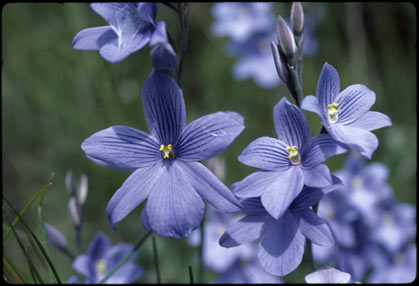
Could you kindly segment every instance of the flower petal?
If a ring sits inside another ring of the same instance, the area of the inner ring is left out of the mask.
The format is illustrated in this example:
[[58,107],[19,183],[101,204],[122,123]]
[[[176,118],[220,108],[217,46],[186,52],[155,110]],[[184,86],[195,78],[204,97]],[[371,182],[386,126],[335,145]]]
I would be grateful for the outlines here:
[[298,226],[290,212],[287,212],[278,220],[271,219],[269,223],[265,223],[262,229],[261,240],[258,253],[259,262],[266,271],[274,275],[283,276],[295,270],[302,261],[304,250],[305,239],[298,227]]
[[95,261],[104,257],[106,252],[111,245],[111,243],[110,239],[106,235],[101,232],[98,232],[90,243],[88,249],[88,254],[91,260]]
[[145,82],[142,88],[142,98],[143,108],[149,131],[158,139],[160,144],[168,145],[169,144],[175,144],[181,134],[186,122],[186,111],[182,92],[175,80],[162,70],[153,70],[150,76]]
[[338,119],[338,123],[348,124],[356,120],[368,111],[375,101],[375,93],[369,89],[365,86],[360,84],[355,84],[348,87],[342,91],[336,99],[337,107],[340,110]]
[[126,263],[117,270],[106,282],[108,284],[131,284],[136,282],[141,278],[144,273],[144,270],[139,266],[135,264],[131,263]]
[[302,168],[303,173],[304,177],[304,184],[308,186],[313,187],[320,188],[330,186],[332,183],[332,179],[330,171],[328,167],[324,164],[322,164],[310,169]]
[[301,109],[312,112],[317,114],[322,118],[324,118],[324,112],[320,105],[318,98],[314,96],[310,95],[306,96],[305,96],[301,104]]
[[234,247],[257,239],[260,237],[262,228],[265,220],[265,216],[247,216],[229,226],[227,230],[221,237],[219,241],[220,245],[227,248]]
[[73,269],[78,273],[81,274],[86,277],[93,277],[95,272],[93,268],[93,263],[94,263],[87,254],[82,254],[78,256],[77,256],[73,262],[72,265]]
[[370,131],[384,127],[393,125],[392,124],[392,122],[390,118],[386,115],[382,113],[373,111],[367,111],[367,112],[357,119],[349,124],[352,127],[354,127]]
[[160,180],[165,170],[164,166],[160,163],[153,165],[155,166],[140,168],[138,169],[128,177],[122,185],[114,194],[108,203],[106,211],[108,219],[112,227],[118,222],[127,216],[129,213],[146,199],[152,189],[156,186],[165,182]]
[[114,3],[91,3],[90,6],[93,10],[108,22],[114,17],[115,11],[123,9],[126,5],[123,3],[118,3],[112,2]]
[[235,112],[228,111],[226,112],[218,112],[203,116],[189,123],[184,130],[177,144],[179,149],[176,154],[182,161],[195,161],[206,160],[219,154],[225,151],[227,148],[242,131],[245,127],[243,124],[244,119],[241,115]]
[[287,210],[294,199],[296,198],[303,188],[304,183],[304,179],[302,171],[299,167],[293,166],[279,176],[274,185],[269,187],[262,195],[261,198],[262,203],[267,212],[272,216],[277,219],[283,215]]
[[296,106],[292,104],[284,97],[275,105],[273,113],[275,129],[279,139],[290,146],[297,146],[299,150],[302,150],[305,144],[309,140],[310,132],[309,127],[307,122],[302,111]]
[[205,205],[202,199],[185,177],[184,172],[177,161],[172,161],[165,164],[165,170],[161,175],[159,184],[155,184],[149,195],[146,206],[149,225],[155,232],[164,237],[172,237],[177,238],[189,236],[193,230],[198,227],[203,217]]
[[334,245],[334,241],[333,236],[326,222],[315,214],[313,210],[309,209],[304,210],[295,214],[299,219],[299,227],[304,236],[311,240],[314,243],[321,246],[330,246]]
[[305,281],[309,284],[317,284],[332,283],[345,284],[350,283],[351,275],[345,272],[340,271],[332,267],[325,267],[327,268],[320,269],[316,271],[305,276]]
[[339,75],[335,68],[331,64],[325,63],[323,67],[317,84],[316,93],[317,98],[320,104],[320,107],[323,114],[327,113],[327,105],[330,104],[335,103],[336,98],[340,91],[340,80]]
[[234,194],[239,197],[245,198],[261,196],[268,189],[272,188],[276,188],[277,184],[276,182],[282,174],[282,171],[257,171],[245,177],[242,181],[237,183],[234,187]]
[[279,140],[274,138],[266,137],[260,137],[249,144],[242,152],[238,159],[242,163],[254,167],[265,170],[284,170],[289,168],[291,164],[290,160],[288,158],[289,152],[284,148],[289,147]]
[[373,153],[378,146],[378,140],[376,136],[372,133],[363,129],[358,128],[348,125],[338,124],[334,124],[328,131],[331,136],[338,141],[343,143],[347,145],[356,151],[361,155],[371,160]]
[[147,2],[141,2],[143,3],[138,3],[138,9],[137,7],[138,16],[143,20],[152,24],[154,23],[154,19],[156,18],[158,8],[157,7],[157,3]]
[[142,131],[126,126],[113,126],[97,132],[85,139],[81,146],[88,158],[99,164],[117,169],[128,170],[135,170],[135,169],[152,165],[161,160],[161,155],[159,150],[159,146],[154,137]]
[[178,66],[179,62],[175,52],[171,46],[170,44],[164,44],[162,45],[157,45],[152,48],[150,56],[151,56],[151,62],[154,68],[157,69],[164,69],[168,70],[170,69],[174,69]]
[[232,213],[240,211],[240,205],[230,189],[225,186],[212,172],[199,162],[185,162],[178,161],[177,163],[182,170],[186,181],[207,201],[215,208],[219,211],[227,213]]
[[68,246],[67,241],[63,234],[55,227],[46,223],[44,225],[48,242],[57,249],[66,252],[68,251],[67,246]]
[[100,27],[88,28],[81,31],[77,33],[72,42],[73,48],[77,50],[98,50],[104,45],[118,38],[117,36],[110,26],[102,26]]
[[297,212],[302,211],[309,208],[321,200],[321,199],[324,195],[324,193],[321,189],[304,186],[304,187],[300,194],[296,197],[292,203],[290,208],[291,208],[293,212]]
[[316,166],[322,163],[330,157],[336,155],[344,153],[348,151],[348,149],[345,145],[338,142],[332,137],[328,134],[318,134],[311,138],[308,143],[302,151],[302,163],[305,168],[311,168]]

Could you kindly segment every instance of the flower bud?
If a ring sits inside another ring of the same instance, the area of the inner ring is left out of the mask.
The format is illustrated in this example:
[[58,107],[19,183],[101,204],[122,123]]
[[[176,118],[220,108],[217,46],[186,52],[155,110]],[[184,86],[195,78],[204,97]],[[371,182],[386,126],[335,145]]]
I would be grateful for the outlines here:
[[304,15],[302,5],[300,2],[293,2],[291,10],[291,24],[293,32],[296,36],[298,36],[303,32],[304,26]]
[[273,40],[271,43],[271,47],[277,72],[282,81],[286,83],[290,82],[290,77],[288,67],[287,67],[285,58],[281,54],[276,43]]
[[79,227],[81,224],[81,218],[79,208],[77,204],[77,201],[75,197],[71,197],[69,201],[69,205],[68,208],[70,220],[73,225],[77,227]]
[[58,229],[51,225],[47,224],[44,224],[45,228],[48,242],[54,247],[59,250],[63,251],[67,251],[67,242],[65,237],[64,236]]
[[86,201],[87,196],[88,192],[88,180],[86,175],[84,173],[80,178],[77,190],[77,197],[78,203],[79,205],[83,205]]
[[296,45],[294,37],[292,33],[285,20],[279,15],[278,17],[277,30],[278,37],[279,41],[279,47],[281,52],[288,58],[293,58],[296,52]]
[[75,195],[75,184],[73,176],[71,171],[69,171],[66,173],[65,180],[66,190],[68,194],[70,197]]

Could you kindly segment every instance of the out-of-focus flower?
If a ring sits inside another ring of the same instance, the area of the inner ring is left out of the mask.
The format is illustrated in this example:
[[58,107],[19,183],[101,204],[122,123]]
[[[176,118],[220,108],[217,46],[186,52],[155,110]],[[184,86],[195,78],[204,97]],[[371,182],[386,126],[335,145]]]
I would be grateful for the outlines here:
[[337,177],[333,177],[334,183],[333,185],[323,189],[305,187],[301,193],[294,199],[292,203],[282,216],[278,219],[273,218],[264,208],[261,203],[260,198],[252,198],[241,200],[242,211],[247,215],[230,226],[220,239],[220,245],[228,248],[237,246],[260,238],[258,250],[258,256],[259,262],[265,270],[274,275],[283,276],[295,270],[302,261],[304,250],[305,238],[310,239],[314,243],[320,245],[333,245],[334,241],[331,233],[325,221],[319,218],[310,207],[315,204],[322,198],[324,194],[343,186]]
[[387,115],[369,110],[375,101],[375,93],[362,84],[355,84],[348,87],[340,92],[340,81],[338,73],[334,67],[325,63],[321,72],[317,86],[316,93],[316,97],[310,95],[305,97],[301,106],[302,109],[316,113],[321,117],[323,125],[331,136],[338,141],[348,145],[364,157],[371,159],[373,153],[378,146],[378,140],[376,136],[369,131],[392,125],[391,120]]
[[344,153],[347,149],[327,134],[320,134],[311,138],[308,124],[303,113],[299,108],[292,104],[284,97],[274,107],[273,115],[275,128],[279,139],[268,137],[262,137],[255,140],[247,146],[239,157],[239,161],[249,166],[259,168],[259,170],[251,174],[238,183],[235,189],[235,195],[244,198],[261,196],[262,204],[269,214],[278,219],[284,214],[292,202],[299,194],[305,185],[317,188],[325,187],[333,184],[329,169],[323,162],[328,158],[334,155]]
[[63,234],[55,227],[51,225],[47,224],[44,224],[46,232],[48,242],[57,249],[61,251],[66,252],[68,251],[68,246],[67,241]]
[[234,112],[218,112],[196,119],[186,126],[186,112],[182,92],[173,78],[161,70],[154,70],[143,86],[142,91],[143,109],[150,134],[127,126],[114,126],[96,133],[85,140],[81,146],[88,158],[100,165],[132,171],[131,175],[116,192],[108,203],[107,216],[112,226],[121,220],[147,198],[147,202],[142,212],[141,219],[144,228],[154,231],[164,237],[180,237],[189,236],[192,231],[199,226],[203,216],[205,207],[202,197],[219,211],[233,213],[239,210],[238,202],[232,193],[218,178],[199,162],[221,154],[241,132],[245,128],[242,116]]
[[[87,254],[82,254],[76,257],[73,263],[73,269],[78,273],[85,277],[84,284],[97,284],[126,256],[132,251],[132,245],[124,243],[120,243],[112,246],[109,238],[104,233],[98,232],[89,245]],[[127,262],[126,262],[113,274],[109,278],[106,282],[108,284],[127,284],[136,282],[143,274],[143,269],[139,266],[135,264],[135,260],[139,252],[135,252],[130,258]],[[73,275],[67,283],[76,283],[78,282]]]
[[349,283],[351,279],[351,275],[348,273],[340,271],[332,267],[326,267],[328,268],[323,268],[316,271],[305,276],[305,281],[310,284],[327,283]]

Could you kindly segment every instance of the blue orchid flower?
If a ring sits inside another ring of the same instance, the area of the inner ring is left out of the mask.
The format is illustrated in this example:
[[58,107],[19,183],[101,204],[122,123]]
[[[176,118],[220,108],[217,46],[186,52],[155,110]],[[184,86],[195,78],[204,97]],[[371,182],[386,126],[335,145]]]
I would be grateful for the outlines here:
[[[112,246],[109,238],[104,233],[98,232],[89,245],[87,254],[82,254],[76,257],[72,266],[75,271],[85,277],[84,284],[98,284],[113,268],[117,266],[120,261],[132,251],[133,246],[125,243],[120,243]],[[106,280],[106,284],[128,284],[136,282],[140,279],[144,272],[142,268],[134,263],[139,252],[136,252],[113,274]],[[72,276],[67,283],[73,284],[78,282],[77,276]]]
[[378,146],[378,140],[376,136],[369,131],[392,125],[391,119],[386,115],[379,112],[369,111],[375,100],[375,93],[363,85],[359,84],[352,85],[340,92],[340,81],[338,73],[334,67],[325,63],[321,72],[317,86],[316,92],[316,96],[306,96],[303,101],[301,107],[302,109],[316,113],[321,117],[323,126],[334,139],[349,146],[366,158],[371,159],[373,153]]
[[284,97],[275,105],[273,113],[275,128],[279,139],[268,137],[260,137],[249,144],[243,151],[238,160],[245,164],[260,169],[242,180],[237,184],[235,195],[244,198],[261,196],[261,200],[268,213],[277,219],[285,213],[291,203],[299,194],[305,185],[317,188],[325,187],[332,184],[331,174],[327,166],[323,162],[331,156],[343,153],[347,151],[346,147],[336,141],[329,134],[320,134],[310,138],[310,133],[308,125],[303,113],[299,108],[292,104]]
[[152,230],[165,237],[179,237],[188,236],[192,230],[198,227],[203,217],[205,207],[202,197],[219,211],[231,213],[239,210],[239,203],[232,193],[218,178],[199,162],[215,156],[223,152],[244,129],[242,116],[234,112],[216,112],[197,119],[186,125],[186,113],[182,91],[172,77],[160,70],[154,70],[144,84],[142,90],[142,101],[147,125],[151,134],[126,126],[114,126],[98,132],[86,139],[81,146],[89,159],[101,165],[133,172],[113,196],[107,205],[107,216],[112,226],[121,220],[147,198],[146,204],[141,215],[141,220],[144,228]]
[[[153,46],[157,43],[160,44],[155,48],[161,51],[152,53],[152,59],[164,52],[164,59],[168,62],[165,64],[172,68],[177,66],[177,58],[167,39],[166,31],[164,22],[154,23],[157,12],[157,4],[149,2],[143,3],[127,3],[111,2],[109,3],[93,3],[89,6],[107,21],[109,25],[105,26],[84,29],[75,36],[72,44],[74,49],[81,50],[98,50],[101,56],[108,61],[112,63],[116,63],[121,61],[131,54],[141,49],[148,43]],[[165,41],[162,45],[162,40]]]
[[[242,211],[247,215],[230,226],[220,239],[220,245],[227,248],[237,246],[260,238],[258,253],[259,262],[266,271],[274,275],[283,276],[295,270],[302,261],[304,250],[305,238],[307,238],[317,245],[334,245],[334,240],[330,231],[325,221],[318,217],[310,207],[320,201],[323,195],[336,189],[342,187],[342,183],[337,177],[333,177],[334,184],[324,189],[305,187],[303,190],[293,201],[280,218],[276,219],[267,212],[262,205],[260,198],[249,198],[241,201]],[[232,191],[236,192],[236,188]]]
[[332,267],[327,267],[318,270],[305,276],[305,280],[308,284],[329,283],[340,283],[338,284],[346,283],[344,284],[350,283],[351,279],[351,275],[348,273],[340,271]]

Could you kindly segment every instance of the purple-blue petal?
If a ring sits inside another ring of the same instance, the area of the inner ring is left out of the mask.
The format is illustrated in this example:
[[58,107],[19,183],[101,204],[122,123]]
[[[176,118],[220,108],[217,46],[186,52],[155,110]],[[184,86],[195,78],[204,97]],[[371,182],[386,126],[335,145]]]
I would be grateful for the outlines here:
[[177,57],[176,54],[171,46],[167,43],[168,44],[158,45],[154,46],[151,50],[150,54],[151,58],[151,62],[154,68],[156,69],[160,69],[167,70],[174,69],[178,66],[179,62]]
[[[186,123],[186,111],[182,92],[174,79],[170,77],[167,73],[161,70],[153,70],[150,76],[145,82],[142,88],[142,97],[143,109],[148,127],[149,131],[157,138],[160,144],[166,145],[170,144],[174,145],[177,141]],[[176,155],[177,150],[174,150]]]
[[267,137],[260,137],[249,144],[242,152],[238,159],[242,163],[254,167],[265,170],[284,170],[289,168],[291,164],[288,158],[289,152],[285,148],[289,147],[278,139]]
[[304,184],[304,179],[303,174],[301,170],[298,166],[293,166],[288,169],[281,174],[275,182],[275,184],[270,186],[261,196],[261,200],[262,204],[268,213],[272,216],[277,219],[283,215],[287,210],[291,204],[293,200],[297,197],[303,188]]
[[123,9],[122,8],[126,5],[123,3],[115,3],[110,2],[112,3],[91,3],[90,6],[93,10],[108,22],[114,17],[116,9],[117,10]]
[[225,151],[227,148],[242,131],[245,127],[243,123],[244,119],[241,115],[235,112],[228,111],[226,112],[217,112],[203,116],[189,123],[184,130],[177,144],[179,150],[175,151],[180,160],[187,161],[197,161],[206,160],[219,154]]
[[187,182],[193,187],[196,192],[210,204],[219,211],[227,213],[232,213],[240,211],[240,205],[230,189],[225,186],[212,172],[199,162],[184,162],[178,161],[177,164],[182,171],[182,174]]
[[157,3],[149,2],[141,2],[143,3],[138,3],[137,10],[138,16],[143,20],[149,23],[153,24],[157,14],[158,6],[157,8]]
[[257,239],[260,237],[262,228],[265,220],[265,216],[252,216],[250,215],[243,218],[229,226],[227,230],[221,237],[219,241],[220,245],[227,248],[234,247]]
[[276,183],[279,179],[283,172],[277,171],[256,171],[244,178],[242,181],[238,182],[234,189],[234,194],[239,197],[245,198],[261,196],[264,193],[269,189],[276,189],[277,183]]
[[307,169],[309,168],[302,168],[302,170],[304,178],[304,184],[311,187],[318,188],[326,187],[331,185],[332,183],[332,179],[330,171],[328,167],[324,164],[321,164],[313,168]]
[[141,278],[144,273],[144,270],[139,266],[133,263],[126,263],[115,272],[106,282],[108,284],[131,284],[136,282]]
[[334,241],[333,236],[329,227],[325,221],[316,215],[312,209],[306,209],[302,211],[295,214],[296,219],[299,223],[299,227],[304,236],[310,240],[314,243],[321,246],[330,246],[334,245]]
[[102,232],[98,232],[92,240],[89,245],[88,250],[88,256],[90,257],[91,261],[95,261],[104,257],[106,252],[109,248],[111,246],[111,242],[109,238],[104,234]]
[[90,277],[94,275],[94,271],[93,266],[94,261],[86,254],[81,254],[75,258],[72,264],[73,269],[78,273],[84,275],[82,276]]
[[373,111],[367,111],[367,112],[357,119],[349,124],[348,123],[349,126],[359,128],[369,131],[393,125],[392,124],[392,122],[390,118],[386,115],[382,113]]
[[159,21],[154,28],[151,38],[150,42],[150,46],[153,46],[159,44],[163,44],[168,43],[168,39],[166,29],[166,23],[163,21]]
[[366,113],[375,102],[375,93],[369,89],[365,86],[360,84],[354,84],[346,88],[340,93],[336,99],[336,103],[338,104],[337,109],[340,110],[338,116],[338,123],[347,124],[352,122],[356,120]]
[[161,155],[159,150],[159,146],[154,137],[142,131],[126,126],[113,126],[97,132],[85,139],[81,146],[88,158],[99,164],[118,169],[127,170],[134,170],[138,168],[152,165],[161,160]]
[[101,27],[97,27],[84,29],[77,33],[72,42],[73,48],[77,50],[98,50],[104,45],[118,38],[113,30],[108,26],[103,26]]
[[170,237],[177,238],[189,236],[193,230],[199,226],[204,214],[205,205],[200,196],[194,189],[190,182],[185,178],[183,169],[179,165],[177,161],[173,161],[165,163],[165,170],[160,177],[159,184],[155,184],[148,197],[146,208],[147,212],[148,222],[151,228],[158,234],[164,237]]
[[317,84],[316,93],[317,98],[320,104],[321,111],[325,114],[327,111],[327,105],[334,103],[340,91],[340,79],[338,73],[335,68],[331,64],[325,63],[323,67]]
[[317,114],[322,118],[324,118],[325,114],[323,109],[321,107],[318,98],[314,96],[310,95],[306,96],[305,96],[301,104],[301,109],[308,111],[313,112]]
[[67,250],[67,241],[63,234],[55,227],[51,225],[47,224],[44,224],[48,241],[51,245],[58,249],[58,250],[65,251]]
[[372,133],[366,130],[346,125],[335,123],[328,129],[329,133],[332,137],[338,141],[347,145],[356,151],[361,155],[371,160],[371,158],[375,150],[378,146],[378,140],[376,136]]
[[311,138],[308,143],[302,151],[302,163],[305,168],[311,168],[316,166],[322,163],[330,157],[336,155],[344,153],[348,151],[348,149],[345,145],[338,142],[332,137],[328,134],[318,134]]
[[327,267],[318,270],[305,276],[305,281],[309,284],[317,284],[340,283],[338,284],[350,283],[351,277],[352,276],[348,273],[340,271],[332,267]]
[[259,262],[266,271],[274,275],[283,276],[295,270],[302,261],[304,250],[305,238],[299,229],[296,221],[290,212],[287,212],[278,220],[271,219],[270,222],[265,224],[262,229],[261,240],[258,253]]
[[316,188],[312,188],[305,186],[299,195],[296,197],[291,206],[291,208],[293,212],[297,212],[302,211],[309,208],[315,204],[320,201],[320,199],[324,196],[324,192],[320,189]]
[[305,144],[309,140],[310,132],[308,124],[302,111],[296,106],[292,104],[284,97],[274,106],[273,116],[275,128],[279,139],[290,146],[297,146],[299,150],[302,150]]
[[166,183],[160,180],[166,170],[162,163],[157,163],[155,165],[138,169],[128,177],[122,185],[114,194],[108,203],[106,211],[108,219],[112,227],[118,222],[124,218],[134,209],[146,199],[150,192],[157,185]]

